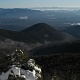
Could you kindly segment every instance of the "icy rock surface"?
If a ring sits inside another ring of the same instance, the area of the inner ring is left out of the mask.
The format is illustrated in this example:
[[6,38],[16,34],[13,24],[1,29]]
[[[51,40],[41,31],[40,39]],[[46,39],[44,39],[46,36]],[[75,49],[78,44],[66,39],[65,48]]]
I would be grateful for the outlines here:
[[0,80],[42,80],[41,77],[41,68],[39,68],[39,66],[35,64],[35,60],[33,59],[29,59],[27,63],[27,65],[30,69],[31,67],[31,70],[27,69],[26,70],[21,68],[20,66],[16,65],[12,65],[10,69],[5,73],[2,73],[0,76]]

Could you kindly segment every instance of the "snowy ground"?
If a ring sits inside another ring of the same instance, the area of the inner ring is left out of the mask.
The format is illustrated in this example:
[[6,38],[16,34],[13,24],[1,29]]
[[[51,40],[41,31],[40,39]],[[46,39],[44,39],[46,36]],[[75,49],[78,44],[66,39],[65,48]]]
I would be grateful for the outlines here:
[[2,73],[0,76],[0,80],[9,80],[10,77],[12,78],[10,80],[13,80],[13,76],[15,80],[17,80],[17,78],[23,78],[20,80],[24,80],[22,79],[27,80],[38,80],[36,79],[41,78],[41,69],[36,65],[34,60],[32,59],[30,59],[27,63],[29,68],[30,66],[32,69],[32,71],[28,70],[25,70],[19,67],[20,66],[13,65],[12,64],[11,69],[9,69],[6,73]]

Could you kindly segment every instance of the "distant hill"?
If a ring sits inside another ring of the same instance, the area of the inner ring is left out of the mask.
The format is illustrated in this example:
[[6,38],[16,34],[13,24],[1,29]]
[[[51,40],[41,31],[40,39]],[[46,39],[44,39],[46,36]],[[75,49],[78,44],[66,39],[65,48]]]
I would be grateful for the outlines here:
[[70,54],[76,53],[80,53],[80,40],[78,41],[64,42],[60,42],[52,43],[47,45],[43,45],[39,47],[32,50],[31,51],[32,54],[37,55],[45,55],[56,54],[60,54],[58,53],[62,54],[66,54],[69,53],[67,54],[72,53]]
[[8,19],[13,18],[20,18],[18,17],[29,15],[31,13],[41,12],[38,10],[33,10],[26,8],[18,8],[8,9],[0,8],[0,18],[6,18],[4,19],[10,18]]
[[0,29],[4,29],[14,31],[18,31],[18,32],[22,30],[23,28],[24,30],[25,25],[24,27],[16,25],[7,25],[3,24],[5,25],[0,25]]
[[[42,12],[38,10],[34,10],[26,8],[18,8],[8,9],[0,8],[0,29],[5,29],[9,30],[18,31],[22,30],[36,23],[36,21],[40,21],[38,20],[36,20],[37,17],[41,15],[44,16],[43,12]],[[35,18],[35,21],[32,20],[34,20]],[[8,26],[9,26],[9,27],[8,28]]]
[[52,32],[52,31],[56,31],[56,29],[55,29],[49,25],[45,23],[39,23],[34,25],[33,25],[30,27],[26,29],[22,30],[22,32],[33,31],[37,32],[41,32],[45,30]]
[[47,24],[43,23],[40,23],[36,24],[28,28],[23,30],[24,31],[18,32],[7,30],[1,29],[0,32],[0,36],[3,37],[18,41],[24,42],[27,43],[49,43],[57,41],[71,41],[75,40],[75,37],[72,36],[66,33],[62,32],[59,31],[53,28]]
[[33,35],[33,37],[35,37],[42,42],[47,42],[60,41],[68,41],[76,39],[72,36],[66,33],[62,32],[59,31],[55,29],[49,25],[44,23],[39,23],[37,24],[36,24],[28,28],[23,30],[22,32],[27,34],[28,33]]
[[71,23],[76,23],[80,21],[80,15],[77,14],[80,14],[80,12],[77,8],[73,9],[75,8],[60,7],[43,7],[41,8],[30,8],[32,9],[24,8],[10,8],[4,9],[6,8],[0,8],[0,29],[4,29],[16,31],[20,31],[33,25],[33,24],[40,23],[46,23],[57,29],[60,29],[64,27],[70,26]]
[[80,38],[80,25],[72,25],[74,26],[66,27],[63,31],[74,36],[78,38]]

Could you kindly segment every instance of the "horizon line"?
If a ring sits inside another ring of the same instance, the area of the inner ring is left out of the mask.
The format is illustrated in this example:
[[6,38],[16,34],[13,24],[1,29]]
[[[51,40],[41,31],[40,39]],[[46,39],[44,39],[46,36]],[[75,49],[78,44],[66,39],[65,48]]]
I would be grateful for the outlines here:
[[20,9],[32,8],[59,8],[57,7],[64,8],[80,8],[80,6],[39,6],[41,7],[37,6],[39,7],[6,7],[8,8],[4,7],[1,7],[0,10],[1,8],[4,9],[17,9],[22,8]]

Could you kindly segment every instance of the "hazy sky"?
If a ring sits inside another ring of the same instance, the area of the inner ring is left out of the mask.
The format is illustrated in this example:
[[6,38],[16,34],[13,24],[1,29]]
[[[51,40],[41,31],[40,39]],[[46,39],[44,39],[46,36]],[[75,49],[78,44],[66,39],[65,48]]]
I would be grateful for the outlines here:
[[71,7],[69,6],[74,7],[80,7],[80,0],[0,0],[0,8],[21,8],[34,7],[49,7],[47,6],[52,7],[62,6],[66,6],[69,7],[67,6]]

